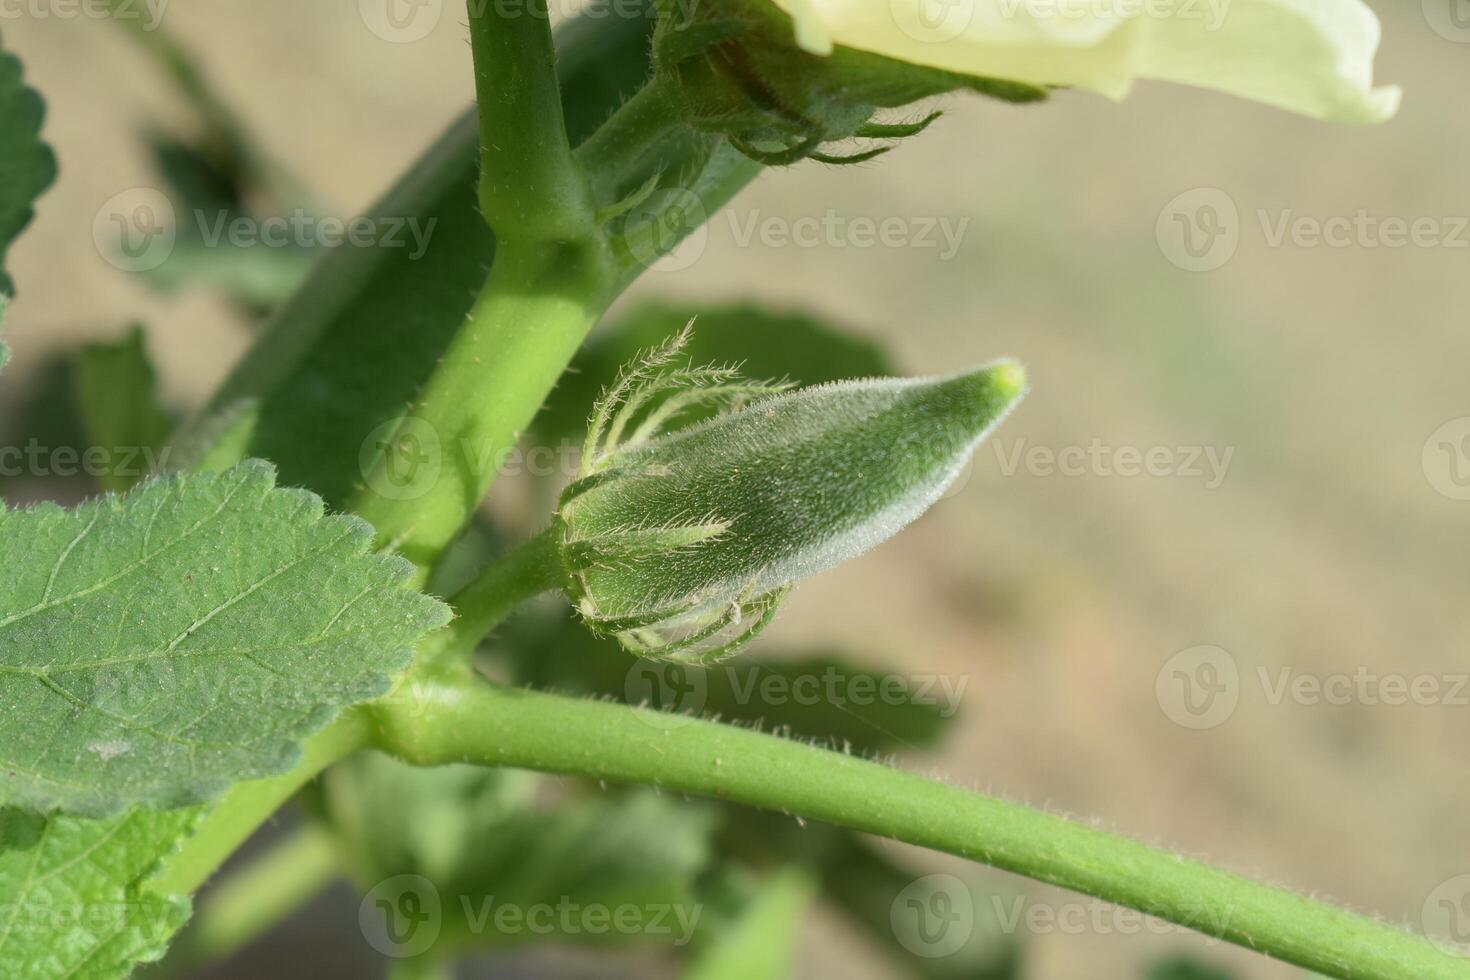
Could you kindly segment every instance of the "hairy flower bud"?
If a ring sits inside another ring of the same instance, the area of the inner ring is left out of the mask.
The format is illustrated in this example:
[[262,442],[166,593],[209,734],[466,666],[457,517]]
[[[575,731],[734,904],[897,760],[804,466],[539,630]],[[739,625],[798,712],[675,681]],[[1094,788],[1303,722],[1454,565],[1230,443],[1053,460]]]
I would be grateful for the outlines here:
[[[662,658],[707,661],[729,653],[767,623],[784,593],[796,582],[870,550],[919,516],[943,494],[974,448],[1021,397],[1025,372],[1014,362],[1003,362],[948,378],[856,380],[774,394],[722,378],[685,389],[651,409],[647,386],[678,372],[645,372],[641,384],[625,382],[612,391],[595,418],[585,474],[564,493],[558,516],[561,552],[573,600],[591,628],[618,636],[630,650]],[[675,432],[663,432],[661,415],[672,402],[683,407],[726,396],[746,400],[737,409]],[[620,442],[640,410],[648,417]]]

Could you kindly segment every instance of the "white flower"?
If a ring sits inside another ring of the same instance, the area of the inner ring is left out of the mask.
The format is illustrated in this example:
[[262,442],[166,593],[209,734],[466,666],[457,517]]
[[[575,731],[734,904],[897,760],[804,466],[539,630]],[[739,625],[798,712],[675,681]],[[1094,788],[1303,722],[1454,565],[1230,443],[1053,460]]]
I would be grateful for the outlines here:
[[1215,89],[1321,119],[1357,123],[1384,121],[1396,112],[1402,94],[1397,87],[1373,87],[1373,60],[1380,41],[1380,23],[1361,0],[774,0],[793,19],[798,45],[823,56],[839,45],[906,62],[969,75],[1090,90],[1115,99],[1125,96],[1136,79],[1157,79]]

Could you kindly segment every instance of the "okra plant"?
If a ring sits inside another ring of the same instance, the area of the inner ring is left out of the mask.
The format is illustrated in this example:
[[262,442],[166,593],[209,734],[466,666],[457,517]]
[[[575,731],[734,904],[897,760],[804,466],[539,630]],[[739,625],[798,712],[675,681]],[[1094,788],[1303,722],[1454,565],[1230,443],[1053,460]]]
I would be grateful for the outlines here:
[[[141,336],[80,352],[71,368],[76,416],[92,444],[143,447],[154,472],[104,468],[97,497],[68,510],[52,504],[0,511],[0,960],[5,978],[123,977],[138,969],[188,970],[238,949],[340,872],[363,887],[363,928],[402,978],[444,975],[486,946],[542,937],[573,943],[655,942],[687,978],[787,976],[802,909],[820,895],[892,948],[894,971],[926,976],[1012,977],[1018,953],[1007,946],[916,957],[873,895],[907,877],[865,834],[935,849],[1116,903],[1342,980],[1466,980],[1470,962],[1412,932],[1075,822],[908,772],[881,759],[901,745],[932,743],[944,721],[918,700],[853,711],[773,708],[756,716],[730,686],[798,666],[753,665],[741,652],[804,580],[880,545],[933,504],[1028,388],[1023,366],[1003,358],[937,378],[893,378],[882,353],[813,321],[751,309],[644,308],[588,339],[618,294],[764,169],[869,162],[921,134],[939,115],[915,106],[951,92],[1028,104],[1082,90],[1120,99],[1141,78],[1210,87],[1325,120],[1372,124],[1394,114],[1399,92],[1371,83],[1379,24],[1359,0],[1235,0],[1218,25],[1169,0],[1140,15],[1120,4],[968,2],[931,10],[922,0],[661,0],[552,27],[544,3],[470,2],[466,12],[478,105],[429,148],[372,214],[431,231],[412,252],[352,240],[307,266],[262,270],[245,251],[202,256],[181,237],[170,263],[132,265],[162,288],[188,276],[204,277],[269,322],[209,402],[177,426],[159,400]],[[180,84],[206,135],[199,143],[155,137],[154,152],[180,195],[210,193],[231,215],[300,202],[299,189],[253,143],[187,52],[161,30],[134,34]],[[42,103],[8,50],[0,60],[0,251],[22,231],[57,168],[43,137]],[[481,508],[507,452],[569,439],[582,442],[574,474],[536,483],[540,527],[519,528]],[[560,899],[634,911],[619,928],[490,928],[454,896],[493,894],[515,909]],[[243,844],[295,799],[299,826],[194,898]],[[650,922],[655,908],[693,910],[672,934]],[[541,774],[582,777],[549,798]],[[848,677],[861,672],[839,661],[807,661]]]

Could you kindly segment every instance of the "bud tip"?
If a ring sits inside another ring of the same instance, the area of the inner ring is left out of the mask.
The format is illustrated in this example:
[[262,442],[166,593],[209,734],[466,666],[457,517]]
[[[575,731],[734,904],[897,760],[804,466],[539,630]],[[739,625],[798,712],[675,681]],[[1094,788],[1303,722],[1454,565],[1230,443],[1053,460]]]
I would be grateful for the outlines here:
[[991,380],[997,391],[1007,398],[1013,399],[1018,397],[1027,390],[1027,374],[1025,369],[1019,362],[1011,361],[1003,361],[990,368]]

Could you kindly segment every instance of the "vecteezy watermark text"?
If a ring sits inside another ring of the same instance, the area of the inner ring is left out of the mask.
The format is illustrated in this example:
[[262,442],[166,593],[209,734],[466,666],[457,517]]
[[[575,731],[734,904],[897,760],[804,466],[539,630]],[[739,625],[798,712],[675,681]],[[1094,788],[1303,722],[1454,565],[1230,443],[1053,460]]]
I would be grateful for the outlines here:
[[1222,942],[1215,938],[1228,930],[1232,911],[1228,905],[1217,906],[1205,903],[1170,907],[1171,922],[1141,911],[1097,900],[1080,900],[1056,904],[1032,901],[1021,895],[1008,901],[996,894],[992,899],[993,912],[1002,932],[1008,935],[1023,933],[1035,935],[1053,934],[1070,935],[1137,935],[1141,934],[1170,935],[1188,932],[1204,932],[1208,946]]
[[702,668],[682,664],[640,660],[632,665],[625,677],[624,696],[633,707],[654,709],[654,713],[643,713],[639,716],[660,728],[677,727],[699,718],[708,705],[712,687],[722,691],[721,704],[763,708],[832,706],[841,709],[880,706],[917,706],[933,708],[941,718],[951,718],[960,710],[970,679],[967,675],[953,676],[934,674],[875,674],[841,668],[830,664],[812,669],[780,670],[749,661]]
[[1445,708],[1470,708],[1470,672],[1383,673],[1361,664],[1352,669],[1317,674],[1290,666],[1257,666],[1254,671],[1242,672],[1234,655],[1215,645],[1199,645],[1176,653],[1164,663],[1155,678],[1156,699],[1165,716],[1182,727],[1199,730],[1216,728],[1230,719],[1246,693],[1260,703],[1273,708],[1288,704],[1307,708],[1360,706],[1370,708],[1428,707]]
[[428,951],[438,939],[447,915],[453,914],[472,935],[529,936],[646,936],[666,938],[674,947],[684,947],[692,940],[703,911],[702,903],[617,903],[582,902],[564,895],[549,901],[528,902],[502,899],[492,895],[463,894],[445,899],[431,881],[419,875],[403,874],[380,882],[366,894],[359,908],[359,924],[365,938],[379,953],[394,958],[416,957]]
[[111,265],[128,272],[145,272],[160,268],[172,255],[182,237],[208,248],[330,249],[348,246],[359,248],[407,249],[409,259],[415,261],[425,256],[439,219],[414,216],[360,216],[349,218],[313,215],[300,208],[290,214],[260,218],[224,210],[210,211],[195,209],[189,212],[183,225],[171,199],[156,188],[136,187],[116,194],[100,207],[93,219],[93,239],[99,253]]
[[140,28],[146,32],[154,32],[160,25],[171,0],[0,0],[0,20],[36,20],[113,19],[121,21],[141,21]]
[[682,191],[637,204],[623,219],[622,232],[632,256],[654,272],[675,272],[691,267],[703,257],[713,230],[723,232],[735,248],[858,250],[912,250],[930,252],[942,262],[958,256],[970,224],[969,217],[913,214],[851,215],[829,208],[819,213],[802,215],[774,214],[755,208],[747,210],[728,208],[712,216],[694,194]]
[[999,8],[1004,18],[1013,19],[1018,17],[1060,25],[1095,25],[1100,23],[1110,25],[1123,21],[1142,20],[1161,20],[1173,22],[1200,22],[1207,33],[1217,31],[1224,25],[1233,0],[1000,0]]
[[0,478],[32,477],[37,478],[88,476],[96,478],[111,476],[127,478],[140,478],[150,473],[159,472],[167,466],[169,447],[135,446],[107,447],[45,446],[37,438],[31,438],[24,446],[0,446]]
[[[1339,250],[1470,249],[1470,215],[1442,214],[1395,215],[1378,213],[1368,208],[1358,208],[1349,213],[1321,215],[1302,213],[1292,208],[1273,210],[1259,207],[1254,214],[1261,241],[1267,248],[1325,249]],[[1181,193],[1166,204],[1157,217],[1155,232],[1160,252],[1172,264],[1189,272],[1208,272],[1221,268],[1233,258],[1248,227],[1234,198],[1219,187],[1201,187]]]
[[1112,446],[1095,437],[1087,445],[1051,446],[1031,444],[1025,439],[992,438],[990,442],[1003,476],[1012,476],[1019,472],[1042,478],[1057,476],[1072,478],[1085,476],[1130,478],[1145,477],[1201,480],[1207,490],[1217,489],[1226,479],[1235,451],[1234,446],[1222,447],[1198,445]]
[[361,216],[350,219],[312,216],[300,208],[289,216],[278,216],[259,219],[218,212],[212,214],[199,210],[193,212],[200,240],[208,247],[216,247],[223,242],[238,248],[261,246],[269,248],[334,248],[349,244],[355,247],[410,248],[408,258],[414,262],[425,255],[438,218],[421,219],[415,216],[374,218]]

